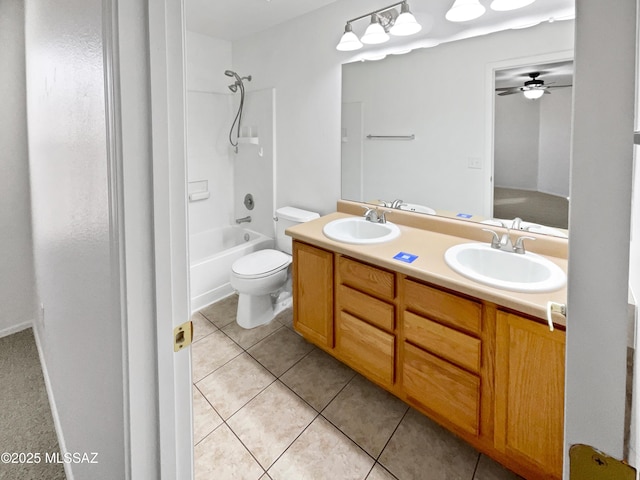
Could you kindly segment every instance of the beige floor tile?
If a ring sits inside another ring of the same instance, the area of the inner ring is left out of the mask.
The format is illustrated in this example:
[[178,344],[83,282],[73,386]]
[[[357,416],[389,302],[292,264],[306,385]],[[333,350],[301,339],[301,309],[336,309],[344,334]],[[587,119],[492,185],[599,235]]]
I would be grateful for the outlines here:
[[375,461],[326,420],[319,416],[287,450],[268,471],[273,480],[300,480],[304,479],[323,480],[361,480],[365,479]]
[[289,327],[287,328],[293,329],[293,310],[292,308],[288,308],[277,315],[275,319],[277,321],[284,326]]
[[360,375],[356,375],[350,382],[326,408],[321,414],[372,456],[377,458],[400,422],[408,408],[405,403]]
[[276,379],[274,376],[247,354],[243,353],[197,383],[198,388],[221,416],[226,420]]
[[270,476],[266,473],[258,480],[272,480]]
[[225,424],[219,427],[194,448],[195,480],[258,480],[265,472]]
[[281,328],[281,324],[276,321],[250,329],[243,328],[234,321],[222,328],[222,331],[243,348],[247,349],[254,345],[276,331]]
[[193,324],[193,342],[195,342],[214,332],[219,329],[209,321],[203,315],[197,312],[192,315],[191,320]]
[[371,471],[365,480],[397,480],[396,478],[380,465],[381,464],[376,463]]
[[329,403],[354,376],[356,372],[319,349],[314,349],[310,353],[296,364],[279,379],[293,390],[318,411],[324,409]]
[[228,425],[263,467],[267,470],[273,463],[314,419],[318,414],[294,393],[277,380],[227,421]]
[[249,349],[248,352],[272,373],[276,376],[280,376],[308,353],[314,347],[301,337],[286,327],[282,327],[271,335]]
[[405,416],[378,460],[384,467],[401,480],[423,480],[425,472],[429,472],[429,480],[468,480],[472,478],[479,454],[474,448],[447,431],[414,409],[410,409]]
[[474,480],[518,480],[523,478],[508,470],[492,459],[484,455],[480,455],[480,457],[474,478]]
[[193,421],[194,445],[197,444],[223,422],[223,421],[196,387],[193,387]]
[[238,297],[235,293],[211,305],[200,310],[199,312],[203,315],[217,327],[221,328],[236,320]]
[[192,382],[197,382],[241,353],[242,349],[224,334],[220,331],[215,332],[192,344]]

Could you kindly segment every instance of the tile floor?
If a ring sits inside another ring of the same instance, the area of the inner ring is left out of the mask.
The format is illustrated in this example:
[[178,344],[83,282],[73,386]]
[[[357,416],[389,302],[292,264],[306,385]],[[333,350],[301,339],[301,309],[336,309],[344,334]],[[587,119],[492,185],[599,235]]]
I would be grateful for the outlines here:
[[268,325],[245,331],[235,323],[237,300],[235,294],[194,314],[194,342],[192,347],[195,465],[195,480],[215,479],[280,480],[364,479],[369,480],[513,480],[519,478],[407,405],[309,343],[293,331],[291,310],[285,311]]

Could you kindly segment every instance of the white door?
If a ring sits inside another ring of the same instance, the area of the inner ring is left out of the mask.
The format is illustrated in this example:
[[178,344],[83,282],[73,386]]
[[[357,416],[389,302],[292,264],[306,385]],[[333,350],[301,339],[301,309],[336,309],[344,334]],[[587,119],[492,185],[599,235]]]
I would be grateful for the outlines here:
[[157,338],[160,453],[160,470],[162,479],[189,479],[193,477],[192,407],[191,354],[190,347],[174,353],[172,330],[190,319],[186,174],[185,92],[183,0],[164,0],[149,3],[149,21],[152,122],[154,233],[156,278]]

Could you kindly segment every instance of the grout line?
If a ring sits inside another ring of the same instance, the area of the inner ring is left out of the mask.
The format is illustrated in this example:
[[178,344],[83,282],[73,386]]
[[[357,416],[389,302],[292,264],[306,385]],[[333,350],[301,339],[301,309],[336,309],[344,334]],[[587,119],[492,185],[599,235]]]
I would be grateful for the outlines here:
[[[379,455],[377,456],[376,461],[377,462],[385,450],[401,424],[404,420],[408,413],[411,407],[407,406],[407,408],[405,412],[400,420],[387,440]],[[385,465],[380,464],[383,466]]]
[[478,452],[478,456],[474,470],[470,480],[474,480],[475,477],[478,469],[481,456],[481,454],[482,453]]

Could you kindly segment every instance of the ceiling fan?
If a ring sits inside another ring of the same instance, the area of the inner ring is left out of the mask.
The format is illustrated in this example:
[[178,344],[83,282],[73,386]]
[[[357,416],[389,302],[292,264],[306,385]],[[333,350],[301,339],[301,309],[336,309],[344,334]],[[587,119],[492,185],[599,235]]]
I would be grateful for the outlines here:
[[551,89],[569,87],[573,85],[553,85],[553,82],[546,85],[544,81],[537,78],[540,76],[540,72],[532,72],[527,74],[530,80],[525,81],[523,86],[495,88],[499,96],[503,96],[510,95],[522,92],[527,99],[535,99],[539,98],[545,93],[549,94]]

